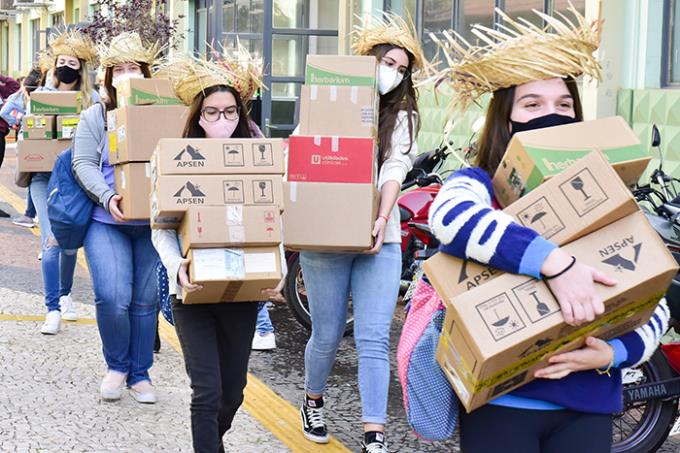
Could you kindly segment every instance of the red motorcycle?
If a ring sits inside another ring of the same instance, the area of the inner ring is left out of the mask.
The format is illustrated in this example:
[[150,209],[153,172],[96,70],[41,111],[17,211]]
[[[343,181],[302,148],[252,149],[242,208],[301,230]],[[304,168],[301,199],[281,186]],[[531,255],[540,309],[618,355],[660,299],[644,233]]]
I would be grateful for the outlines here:
[[[428,213],[430,205],[441,187],[442,180],[437,172],[450,154],[446,145],[442,145],[440,148],[418,156],[402,187],[402,193],[397,202],[401,218],[401,231],[402,271],[400,289],[400,295],[409,300],[411,284],[419,275],[419,258],[424,258],[432,250],[436,250],[438,243],[430,233],[428,225]],[[297,321],[307,329],[311,330],[311,318],[298,252],[287,252],[288,273],[283,293],[287,303]],[[350,296],[345,335],[349,334],[353,328],[353,319]]]

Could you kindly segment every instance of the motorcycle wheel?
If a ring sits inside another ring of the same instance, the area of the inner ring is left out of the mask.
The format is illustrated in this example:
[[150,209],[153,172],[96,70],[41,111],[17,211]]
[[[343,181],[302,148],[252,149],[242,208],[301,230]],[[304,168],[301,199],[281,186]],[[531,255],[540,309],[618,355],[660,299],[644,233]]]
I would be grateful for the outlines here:
[[[298,253],[288,263],[289,267],[284,289],[284,295],[287,303],[297,321],[305,328],[311,332],[312,326],[311,317],[301,268]],[[350,298],[346,324],[343,336],[346,336],[352,333],[354,321],[351,309],[351,298]]]
[[[640,402],[632,403],[625,407],[622,413],[616,414],[613,419],[613,438],[612,453],[648,453],[657,451],[665,441],[675,419],[678,406],[678,398],[665,401],[656,399]],[[640,378],[631,385],[635,385],[673,378],[675,374],[668,364],[662,352],[659,348],[649,361],[636,368],[642,373]]]

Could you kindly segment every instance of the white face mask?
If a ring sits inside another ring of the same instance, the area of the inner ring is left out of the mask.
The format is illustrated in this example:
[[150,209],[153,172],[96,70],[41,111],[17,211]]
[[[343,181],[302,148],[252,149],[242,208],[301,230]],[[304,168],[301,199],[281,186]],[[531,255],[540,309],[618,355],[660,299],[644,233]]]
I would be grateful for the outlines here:
[[378,90],[381,95],[384,95],[392,91],[400,85],[404,78],[403,74],[400,74],[397,69],[381,64],[378,71]]
[[127,72],[113,77],[112,80],[112,84],[115,89],[118,90],[121,83],[126,80],[131,79],[144,78],[144,75],[141,73],[131,72]]

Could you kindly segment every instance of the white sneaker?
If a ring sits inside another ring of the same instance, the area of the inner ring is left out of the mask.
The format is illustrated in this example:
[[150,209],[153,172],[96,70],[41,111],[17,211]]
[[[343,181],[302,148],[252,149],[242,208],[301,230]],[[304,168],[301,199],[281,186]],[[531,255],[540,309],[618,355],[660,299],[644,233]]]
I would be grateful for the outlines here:
[[143,404],[154,404],[157,400],[154,387],[152,385],[147,379],[143,381],[139,382],[130,387],[130,392],[136,401]]
[[252,350],[256,350],[260,351],[265,350],[271,350],[276,349],[275,333],[269,332],[262,334],[255,332],[252,343]]
[[54,311],[49,311],[41,328],[41,333],[47,335],[53,335],[57,334],[60,329],[61,319],[61,313],[57,310],[52,310]]
[[75,304],[70,294],[60,297],[60,306],[62,315],[62,319],[69,321],[77,321],[78,317],[75,308]]
[[127,376],[127,374],[111,370],[109,370],[102,381],[100,388],[100,395],[103,401],[116,401],[121,399],[123,385]]

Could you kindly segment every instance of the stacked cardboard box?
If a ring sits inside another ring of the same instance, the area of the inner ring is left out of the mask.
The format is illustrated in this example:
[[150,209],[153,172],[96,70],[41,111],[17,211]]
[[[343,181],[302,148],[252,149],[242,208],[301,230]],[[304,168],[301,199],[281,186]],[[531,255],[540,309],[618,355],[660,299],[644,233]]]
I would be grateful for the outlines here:
[[377,60],[373,57],[307,55],[305,84],[301,91],[299,135],[290,137],[286,190],[286,209],[284,217],[286,247],[297,250],[365,251],[372,247],[373,239],[371,232],[377,213],[379,199],[376,187],[377,169],[377,136],[379,98],[376,88]]
[[[597,120],[599,127],[593,130],[591,122],[517,134],[511,143],[493,182],[497,192],[510,186],[503,194],[518,193],[514,189],[521,185],[520,192],[504,210],[518,222],[533,229],[565,249],[579,260],[619,280],[615,287],[597,286],[598,294],[605,303],[606,312],[593,322],[574,327],[565,323],[556,300],[545,283],[525,276],[501,273],[502,271],[439,253],[423,265],[428,278],[446,305],[447,313],[436,357],[468,412],[532,380],[535,371],[545,366],[550,355],[581,347],[587,334],[610,339],[645,324],[679,267],[639,209],[626,184],[640,177],[649,159],[638,143],[631,143],[629,129],[621,121]],[[561,172],[555,171],[547,178],[533,171],[521,184],[508,184],[508,168],[512,162],[530,169],[539,166],[558,149],[565,149],[575,140],[580,142],[581,149],[597,149],[580,160],[577,154]],[[546,153],[522,152],[519,159],[512,157],[531,142],[542,142],[541,147]],[[559,128],[567,128],[575,139],[570,142],[560,133]],[[626,165],[617,165],[623,158],[615,151],[622,146]],[[586,145],[588,133],[593,137],[590,146]],[[531,187],[526,181],[535,182],[540,185]],[[562,137],[555,142],[550,136]],[[627,175],[625,184],[620,175]]]
[[22,172],[47,172],[51,171],[59,153],[68,147],[68,143],[61,140],[72,140],[80,116],[81,106],[81,93],[77,91],[36,91],[31,94],[29,110],[31,113],[24,116],[22,120],[20,139],[17,146],[18,170]]
[[182,254],[191,260],[190,279],[204,288],[200,291],[183,294],[183,303],[190,304],[263,300],[261,289],[276,287],[282,276],[282,256],[280,250],[282,238],[281,212],[283,208],[283,141],[278,139],[160,139],[151,161],[151,216],[152,228],[173,228],[178,230]]
[[149,203],[151,184],[150,158],[159,140],[166,137],[181,137],[187,117],[187,110],[174,95],[168,79],[128,79],[118,88],[118,108],[109,112],[107,118],[109,149],[109,163],[114,165],[115,191],[122,196],[121,208],[127,220],[150,218]]

